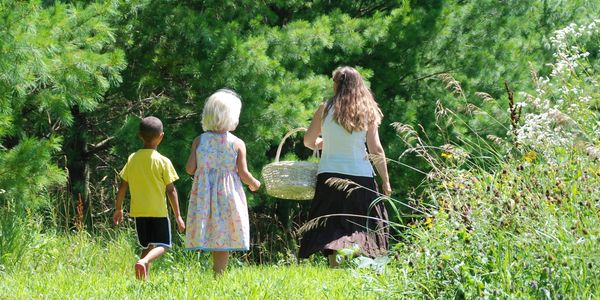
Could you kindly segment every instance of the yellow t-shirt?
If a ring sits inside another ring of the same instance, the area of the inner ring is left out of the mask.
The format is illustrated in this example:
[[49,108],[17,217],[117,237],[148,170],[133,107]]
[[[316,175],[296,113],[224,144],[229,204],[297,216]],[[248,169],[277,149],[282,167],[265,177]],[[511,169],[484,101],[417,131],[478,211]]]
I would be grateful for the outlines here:
[[130,210],[130,216],[135,217],[168,217],[166,201],[166,186],[173,182],[179,178],[170,160],[162,155],[158,151],[151,149],[141,149],[129,156],[127,164],[123,168],[120,173],[121,178],[128,182],[131,197]]

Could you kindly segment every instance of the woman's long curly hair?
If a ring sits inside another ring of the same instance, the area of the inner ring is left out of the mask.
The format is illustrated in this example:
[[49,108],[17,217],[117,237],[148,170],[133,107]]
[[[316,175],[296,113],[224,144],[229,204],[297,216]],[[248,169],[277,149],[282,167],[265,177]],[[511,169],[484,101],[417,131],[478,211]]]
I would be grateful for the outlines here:
[[336,69],[333,74],[334,88],[334,95],[331,99],[327,101],[324,113],[325,117],[331,109],[333,112],[333,119],[350,133],[357,131],[366,131],[370,125],[380,126],[383,115],[369,88],[365,84],[359,72],[351,67],[345,66]]

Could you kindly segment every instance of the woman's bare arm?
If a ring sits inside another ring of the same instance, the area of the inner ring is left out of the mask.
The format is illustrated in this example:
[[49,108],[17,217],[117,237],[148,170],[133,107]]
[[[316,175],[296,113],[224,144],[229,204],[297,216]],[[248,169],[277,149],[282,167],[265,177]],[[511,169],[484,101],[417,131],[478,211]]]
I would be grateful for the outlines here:
[[380,141],[378,131],[378,127],[374,125],[370,125],[368,129],[367,134],[367,145],[369,152],[373,157],[373,162],[376,168],[378,173],[382,180],[382,189],[384,194],[388,196],[391,194],[391,186],[390,186],[388,173],[386,161],[385,153]]
[[312,150],[316,147],[321,150],[323,141],[320,137],[321,132],[322,118],[325,107],[325,102],[319,106],[319,107],[315,113],[308,129],[304,136],[304,145]]

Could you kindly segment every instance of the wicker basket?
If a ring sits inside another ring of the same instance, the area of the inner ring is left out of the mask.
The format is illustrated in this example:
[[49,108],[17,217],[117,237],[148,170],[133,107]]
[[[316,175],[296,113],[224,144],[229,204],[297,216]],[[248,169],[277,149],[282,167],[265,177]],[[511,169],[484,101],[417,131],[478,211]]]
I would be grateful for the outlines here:
[[[286,134],[279,145],[274,162],[263,167],[262,174],[266,188],[267,194],[271,196],[283,199],[296,200],[312,200],[314,195],[316,182],[316,176],[319,163],[303,161],[279,161],[282,148],[285,141],[290,135],[300,131],[306,131],[305,127],[292,130]],[[313,156],[317,156],[318,151],[314,150]]]

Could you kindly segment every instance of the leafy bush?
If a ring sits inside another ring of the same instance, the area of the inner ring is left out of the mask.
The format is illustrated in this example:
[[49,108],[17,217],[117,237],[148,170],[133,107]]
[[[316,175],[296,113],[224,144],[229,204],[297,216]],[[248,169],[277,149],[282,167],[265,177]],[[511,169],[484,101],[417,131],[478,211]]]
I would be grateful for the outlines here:
[[0,169],[3,173],[0,177],[0,231],[0,265],[11,265],[17,262],[27,247],[31,238],[31,231],[34,230],[29,219],[30,215],[40,208],[49,206],[48,199],[42,195],[50,186],[65,182],[65,175],[61,170],[51,163],[52,155],[58,148],[58,139],[40,140],[28,137],[10,151],[0,152]]
[[[600,184],[600,170],[598,166],[598,123],[599,91],[597,65],[591,65],[579,44],[589,44],[597,56],[599,20],[582,26],[572,25],[556,32],[553,41],[556,60],[548,77],[538,77],[534,71],[535,92],[523,94],[524,103],[514,103],[512,92],[507,86],[511,124],[506,138],[483,137],[475,130],[457,136],[440,147],[427,145],[410,126],[394,124],[400,136],[410,147],[406,154],[414,153],[431,164],[432,171],[428,173],[425,192],[421,196],[410,200],[409,204],[425,214],[421,219],[407,218],[401,210],[396,212],[409,223],[400,230],[403,240],[396,243],[393,252],[396,259],[391,263],[389,277],[375,283],[408,297],[472,298],[479,297],[593,298],[598,297],[597,291],[600,285],[599,256],[597,252],[600,230],[598,212]],[[441,128],[452,128],[452,122],[461,122],[469,129],[468,114],[494,115],[465,101],[463,114],[457,113],[439,103],[437,111]],[[445,81],[461,96],[462,91],[457,81],[445,75]],[[518,119],[522,111],[524,119]]]

